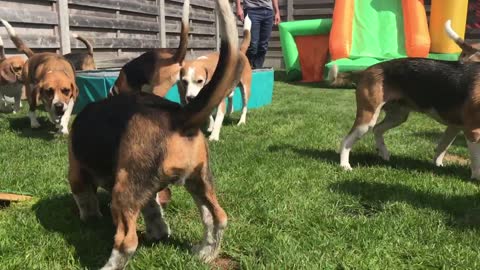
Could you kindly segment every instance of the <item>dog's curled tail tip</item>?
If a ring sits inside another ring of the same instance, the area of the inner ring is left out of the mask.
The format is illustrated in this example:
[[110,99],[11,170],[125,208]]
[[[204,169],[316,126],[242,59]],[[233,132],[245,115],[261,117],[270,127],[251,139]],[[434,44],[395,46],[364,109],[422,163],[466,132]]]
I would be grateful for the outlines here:
[[188,24],[189,19],[190,5],[190,0],[185,0],[183,5],[182,22],[184,24]]
[[3,19],[0,19],[1,23],[3,24],[7,31],[10,37],[16,37],[16,33],[15,31],[9,22]]
[[74,38],[78,38],[78,34],[72,33],[71,32],[71,36]]
[[250,31],[251,29],[252,22],[251,21],[248,15],[244,18],[244,25],[243,29],[246,30]]
[[447,34],[451,39],[456,40],[460,38],[458,34],[454,31],[451,24],[451,20],[447,20],[445,23],[445,30]]

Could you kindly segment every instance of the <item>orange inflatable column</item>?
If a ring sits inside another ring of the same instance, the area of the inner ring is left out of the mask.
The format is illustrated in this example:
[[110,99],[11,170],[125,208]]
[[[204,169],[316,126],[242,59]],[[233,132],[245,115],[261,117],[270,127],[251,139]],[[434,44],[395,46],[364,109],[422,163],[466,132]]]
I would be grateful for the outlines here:
[[402,0],[402,5],[404,24],[405,40],[405,44],[406,52],[409,57],[427,57],[430,49],[430,36],[428,27],[426,14],[424,6],[423,0]]
[[354,5],[354,0],[336,0],[333,13],[333,21],[331,30],[330,34],[329,45],[329,49],[332,60],[349,57],[352,45],[352,29],[353,25]]

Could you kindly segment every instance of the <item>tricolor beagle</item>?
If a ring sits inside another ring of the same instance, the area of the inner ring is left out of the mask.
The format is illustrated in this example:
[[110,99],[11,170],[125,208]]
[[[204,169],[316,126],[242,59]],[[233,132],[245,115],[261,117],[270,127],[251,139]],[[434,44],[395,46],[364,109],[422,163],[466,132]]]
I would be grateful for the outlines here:
[[69,53],[64,55],[64,56],[67,60],[71,62],[77,72],[78,71],[94,70],[97,68],[96,67],[93,55],[93,47],[89,41],[83,37],[77,34],[72,34],[72,38],[73,37],[85,44],[87,48],[87,52]]
[[138,242],[136,222],[141,212],[145,219],[147,238],[157,240],[169,236],[170,230],[164,219],[161,208],[155,200],[155,193],[171,184],[185,185],[198,207],[205,229],[203,242],[193,250],[204,261],[211,261],[218,255],[223,232],[227,224],[227,215],[218,203],[214,188],[209,162],[208,145],[200,129],[208,119],[211,112],[228,94],[230,89],[238,83],[244,63],[238,52],[238,39],[235,20],[228,0],[216,0],[220,30],[221,42],[220,60],[210,82],[204,88],[201,94],[184,107],[180,105],[149,93],[123,93],[95,103],[91,103],[81,111],[73,122],[69,145],[69,180],[73,196],[79,209],[81,220],[100,215],[96,190],[100,186],[112,193],[111,209],[116,231],[112,253],[109,259],[102,269],[123,269],[137,248]]
[[[203,87],[209,82],[218,62],[219,56],[218,51],[198,58],[194,60],[185,61],[180,71],[180,79],[178,83],[178,87],[180,98],[183,104],[186,104],[195,98]],[[233,96],[235,87],[230,90],[229,101],[229,107],[227,112],[227,104],[225,100],[221,102],[217,109],[215,120],[211,117],[208,131],[212,131],[208,139],[218,141],[220,132],[225,114],[229,114],[233,109]],[[242,113],[238,125],[245,124],[246,122],[247,106],[251,91],[252,70],[250,65],[246,65],[243,70],[239,85],[242,97]],[[244,24],[244,38],[240,48],[241,56],[245,62],[248,60],[245,54],[250,44],[250,34],[251,22],[247,15]]]
[[23,68],[22,76],[26,89],[26,93],[29,105],[29,117],[32,128],[39,128],[40,124],[37,119],[35,111],[37,106],[38,99],[40,99],[44,105],[46,110],[49,114],[49,118],[52,123],[56,124],[59,132],[63,134],[68,134],[68,124],[73,108],[75,100],[78,94],[78,89],[75,82],[75,75],[73,66],[63,56],[53,53],[34,53],[16,34],[12,26],[6,20],[1,20],[14,44],[16,45],[17,49],[27,55],[28,59]]

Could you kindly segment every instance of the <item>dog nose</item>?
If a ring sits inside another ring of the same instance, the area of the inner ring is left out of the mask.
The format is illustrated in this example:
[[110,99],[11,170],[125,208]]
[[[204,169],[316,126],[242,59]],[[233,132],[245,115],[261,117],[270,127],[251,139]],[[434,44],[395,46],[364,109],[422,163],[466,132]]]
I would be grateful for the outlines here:
[[64,112],[63,109],[64,106],[63,103],[59,102],[54,104],[55,113],[58,115],[63,115]]
[[187,96],[186,99],[187,103],[190,103],[192,101],[194,101],[192,100],[196,97],[194,96]]

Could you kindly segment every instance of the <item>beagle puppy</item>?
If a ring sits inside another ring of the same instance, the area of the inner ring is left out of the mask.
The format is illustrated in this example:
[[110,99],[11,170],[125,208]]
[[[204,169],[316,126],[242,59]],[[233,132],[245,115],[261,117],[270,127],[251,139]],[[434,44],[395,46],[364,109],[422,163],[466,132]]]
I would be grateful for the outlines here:
[[14,44],[16,45],[17,49],[27,55],[28,60],[23,67],[22,76],[26,89],[26,93],[29,105],[29,117],[32,128],[39,128],[40,124],[37,119],[36,114],[37,101],[41,100],[49,116],[49,120],[57,126],[59,133],[68,134],[68,124],[74,105],[75,100],[78,95],[78,89],[75,82],[74,66],[62,56],[54,53],[34,53],[16,34],[12,26],[6,20],[1,20]]
[[144,216],[147,239],[157,240],[170,236],[170,230],[164,218],[161,207],[156,201],[156,192],[171,184],[184,185],[193,198],[198,207],[205,229],[203,242],[194,248],[194,252],[204,261],[209,262],[219,254],[222,236],[227,224],[227,215],[220,205],[216,197],[209,163],[208,144],[200,129],[207,120],[211,112],[228,94],[230,89],[237,84],[244,64],[238,53],[238,36],[235,19],[228,0],[216,0],[221,38],[220,60],[210,82],[203,88],[202,93],[185,106],[179,104],[150,93],[123,93],[88,105],[78,114],[73,123],[69,143],[69,183],[82,220],[101,215],[96,192],[99,186],[112,193],[111,208],[112,216],[116,229],[113,247],[110,257],[102,269],[123,269],[138,247],[137,220],[140,214]]
[[[406,121],[411,111],[415,111],[428,115],[440,123],[447,125],[447,129],[440,141],[438,149],[445,149],[451,143],[452,139],[459,131],[463,131],[466,138],[471,157],[471,168],[472,178],[480,180],[480,102],[480,63],[461,63],[457,61],[445,61],[423,58],[401,58],[375,64],[363,71],[355,73],[358,79],[356,91],[357,114],[352,128],[342,142],[340,152],[340,165],[346,170],[352,170],[349,160],[349,154],[354,144],[369,131],[373,129],[376,145],[380,156],[385,160],[389,160],[390,156],[385,144],[383,135],[386,131],[399,125]],[[382,108],[386,114],[384,119],[377,124],[378,117]],[[334,71],[330,77],[334,80],[339,76]]]
[[186,55],[188,42],[189,23],[188,25],[189,16],[188,9],[190,0],[185,0],[183,6],[183,13],[181,25],[180,41],[178,49],[161,48],[148,51],[125,64],[120,71],[119,76],[115,82],[110,92],[110,97],[120,93],[145,91],[163,97],[167,94],[168,90],[177,82],[180,68],[183,61]]
[[89,41],[83,37],[77,34],[71,34],[71,36],[83,43],[87,48],[87,52],[69,53],[64,55],[64,56],[74,67],[76,71],[96,70],[96,66],[93,55],[93,47]]
[[22,69],[25,63],[25,58],[18,56],[6,57],[2,38],[0,36],[0,111],[12,111],[8,107],[13,99],[13,114],[19,111],[21,107],[21,99],[23,86],[22,81]]
[[[210,81],[219,59],[219,53],[215,52],[204,56],[198,57],[197,59],[184,62],[180,71],[180,79],[177,84],[180,97],[182,103],[187,104],[197,96],[202,88]],[[209,140],[214,141],[218,141],[220,132],[225,114],[229,114],[233,109],[233,97],[235,86],[230,90],[230,94],[228,98],[229,106],[227,112],[227,104],[226,100],[222,101],[218,107],[216,113],[216,118],[210,117],[209,131],[211,132]],[[239,84],[242,97],[242,112],[241,117],[237,125],[241,125],[246,123],[247,106],[251,91],[252,71],[250,65],[245,65]],[[240,48],[241,56],[245,62],[248,60],[245,54],[250,44],[250,34],[251,22],[247,15],[244,21],[244,38]]]

